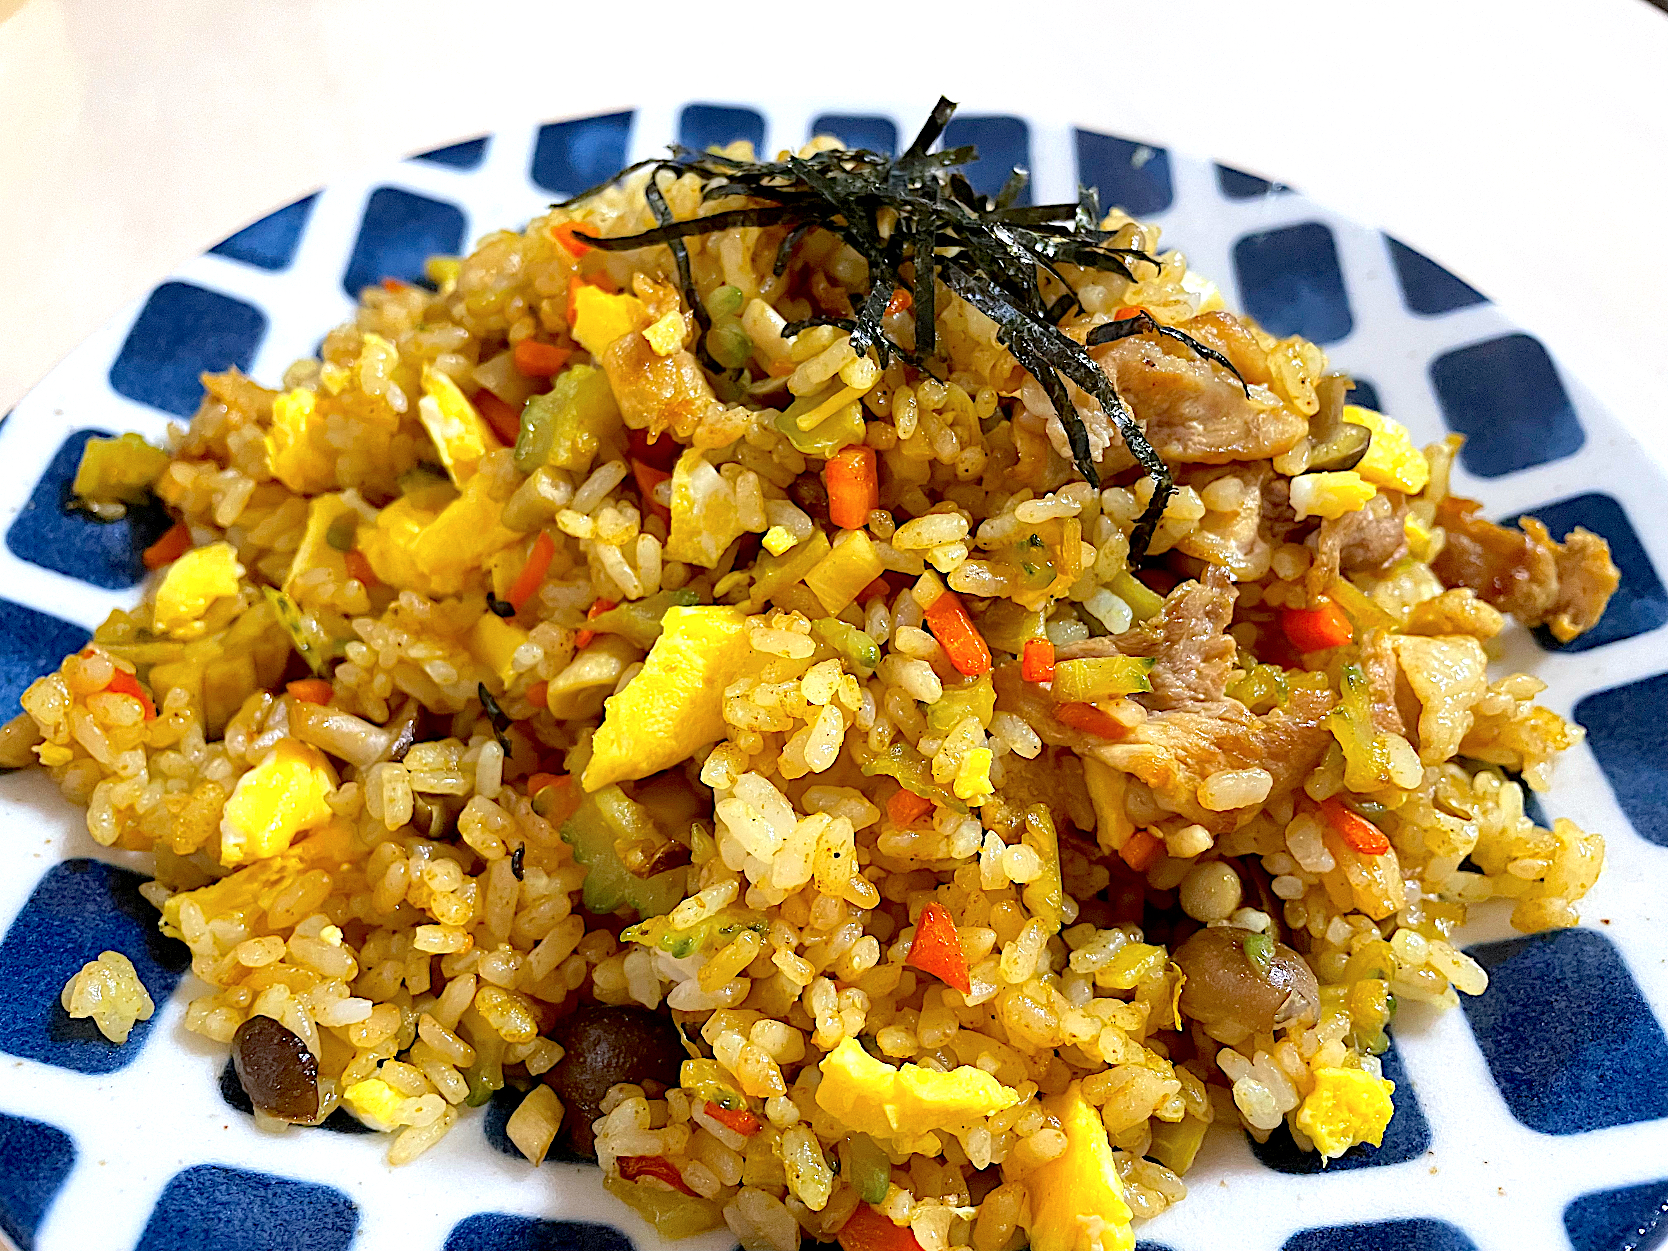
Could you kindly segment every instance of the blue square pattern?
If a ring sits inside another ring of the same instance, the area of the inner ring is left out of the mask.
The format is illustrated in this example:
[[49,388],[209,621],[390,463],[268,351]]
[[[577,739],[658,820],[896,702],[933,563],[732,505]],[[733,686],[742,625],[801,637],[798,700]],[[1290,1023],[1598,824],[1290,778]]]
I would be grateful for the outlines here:
[[1668,1068],[1668,1042],[1616,949],[1604,936],[1587,929],[1567,929],[1472,946],[1466,950],[1489,972],[1489,987],[1481,997],[1464,997],[1461,1005],[1501,1096],[1516,1119],[1533,1130],[1552,1135],[1568,1135],[1668,1117],[1668,1088],[1661,1076]]
[[[1031,164],[1029,127],[1019,117],[999,115],[957,115],[951,118],[943,134],[942,147],[948,149],[971,144],[978,148],[978,160],[963,170],[976,192],[993,197],[998,194],[1016,167],[1029,170]],[[1029,184],[1014,201],[1019,206],[1033,203]]]
[[57,668],[65,656],[80,650],[91,638],[91,633],[78,625],[0,598],[0,715],[8,719],[19,709],[19,697],[36,678]]
[[565,196],[576,194],[609,178],[624,165],[633,114],[629,111],[582,118],[542,125],[538,133],[529,175],[540,188]]
[[1477,1251],[1475,1243],[1460,1229],[1444,1221],[1420,1218],[1310,1229],[1295,1234],[1284,1244],[1283,1251]]
[[1215,168],[1217,182],[1222,194],[1230,200],[1246,200],[1268,195],[1275,195],[1290,192],[1291,187],[1218,163]]
[[1074,133],[1079,185],[1096,187],[1102,209],[1121,208],[1133,216],[1141,217],[1161,212],[1171,205],[1174,195],[1168,150],[1118,137],[1077,129]]
[[849,148],[863,148],[890,156],[896,154],[898,147],[898,134],[896,124],[889,118],[880,116],[825,114],[817,117],[810,127],[810,137],[828,135],[838,139]]
[[146,575],[141,553],[172,526],[172,519],[156,501],[130,507],[121,521],[105,522],[72,505],[72,487],[84,446],[90,437],[109,437],[110,431],[83,430],[72,434],[60,447],[6,535],[6,546],[21,559],[102,588],[118,590],[139,584]]
[[189,283],[169,281],[155,288],[128,334],[108,375],[112,388],[124,397],[186,419],[194,414],[202,397],[201,374],[235,368],[247,371],[269,326],[265,314],[249,304]]
[[35,1232],[74,1165],[76,1152],[72,1139],[60,1129],[38,1121],[0,1114],[0,1230],[21,1251],[33,1250]]
[[425,260],[434,255],[454,255],[460,251],[466,227],[464,212],[455,205],[391,187],[380,187],[369,196],[342,284],[351,298],[358,299],[362,289],[389,278],[412,282],[423,281]]
[[1270,333],[1279,336],[1300,335],[1324,346],[1346,338],[1353,328],[1353,318],[1333,234],[1323,223],[1311,222],[1248,235],[1237,240],[1232,251],[1235,270],[1247,311]]
[[489,140],[489,136],[482,136],[416,154],[410,159],[462,170],[474,169],[482,165]]
[[453,1227],[444,1244],[443,1251],[633,1251],[630,1239],[616,1229],[598,1223],[548,1220],[494,1213],[470,1216]]
[[1416,314],[1430,316],[1477,304],[1488,303],[1487,298],[1455,275],[1421,253],[1386,234],[1385,238],[1407,307]]
[[757,157],[767,156],[762,151],[766,130],[765,118],[753,109],[701,103],[687,105],[681,112],[678,124],[678,143],[697,152],[745,139],[751,143]]
[[1668,755],[1668,674],[1662,674],[1587,695],[1574,707],[1573,718],[1587,729],[1589,745],[1618,802],[1637,833],[1648,841],[1668,848],[1668,771],[1663,768]]
[[1567,393],[1548,354],[1538,340],[1526,334],[1514,333],[1451,351],[1435,359],[1428,368],[1446,425],[1467,438],[1459,457],[1467,470],[1479,477],[1493,478],[1572,455],[1584,444],[1584,433]]
[[87,1074],[110,1073],[135,1060],[157,1019],[138,1022],[125,1045],[108,1041],[90,1019],[70,1019],[59,1000],[64,985],[81,967],[107,949],[127,955],[154,1002],[160,1007],[172,994],[190,959],[186,946],[158,933],[156,910],[138,894],[138,886],[148,879],[138,873],[83,857],[54,865],[41,879],[0,943],[0,982],[10,1009],[0,1017],[0,1052]]
[[359,1222],[357,1207],[348,1196],[331,1187],[217,1165],[201,1165],[184,1170],[170,1179],[153,1209],[135,1251],[345,1251],[352,1244]]
[[293,260],[316,200],[315,194],[289,204],[260,219],[215,245],[210,252],[266,270],[277,271],[287,268]]
[[1432,1142],[1429,1125],[1394,1042],[1380,1058],[1384,1076],[1395,1083],[1394,1112],[1379,1148],[1359,1144],[1324,1166],[1319,1153],[1302,1151],[1293,1140],[1289,1128],[1283,1123],[1264,1143],[1250,1142],[1253,1153],[1264,1165],[1281,1173],[1301,1175],[1327,1175],[1359,1169],[1399,1164],[1424,1154]]
[[1668,1181],[1658,1181],[1628,1187],[1588,1194],[1574,1200],[1564,1209],[1563,1220],[1572,1251],[1642,1251],[1661,1246],[1668,1231]]
[[[1555,539],[1561,539],[1579,525],[1609,541],[1612,560],[1622,577],[1598,624],[1569,643],[1559,643],[1545,626],[1535,628],[1534,635],[1542,647],[1550,651],[1580,652],[1649,632],[1668,622],[1668,594],[1622,506],[1612,497],[1595,491],[1526,510],[1525,514],[1542,520]],[[1502,524],[1512,525],[1519,519],[1515,516]]]
[[1352,378],[1352,387],[1346,395],[1346,403],[1359,406],[1376,411],[1382,411],[1379,395],[1374,384],[1366,380]]

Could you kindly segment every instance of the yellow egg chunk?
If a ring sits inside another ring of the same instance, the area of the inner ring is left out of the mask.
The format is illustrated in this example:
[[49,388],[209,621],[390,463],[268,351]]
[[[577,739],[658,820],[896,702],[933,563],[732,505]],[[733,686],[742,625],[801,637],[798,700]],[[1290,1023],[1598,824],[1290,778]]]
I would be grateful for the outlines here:
[[1355,1068],[1323,1067],[1315,1071],[1316,1086],[1304,1100],[1295,1121],[1325,1159],[1336,1158],[1356,1144],[1366,1142],[1379,1147],[1393,1112],[1394,1083]]
[[507,687],[514,675],[512,660],[516,650],[530,639],[529,632],[487,611],[472,626],[466,638],[466,646],[472,656],[493,671]]
[[668,356],[682,346],[685,330],[682,314],[676,311],[667,313],[644,331],[644,337],[658,356]]
[[313,494],[335,487],[335,456],[324,440],[324,420],[316,414],[317,394],[302,386],[274,397],[272,423],[267,438],[268,455],[274,477],[297,494]]
[[1313,516],[1335,519],[1360,509],[1377,493],[1377,488],[1354,471],[1308,472],[1290,480],[1290,502],[1297,519]]
[[281,739],[262,762],[241,778],[225,806],[221,824],[221,863],[228,866],[275,856],[287,850],[296,834],[329,821],[333,814],[326,801],[334,788],[334,777],[322,754],[316,748],[293,739]]
[[960,799],[971,804],[982,803],[985,797],[994,794],[995,789],[989,777],[994,754],[989,748],[973,748],[967,752],[954,780],[953,787],[955,795]]
[[1031,1171],[1024,1179],[1031,1205],[1030,1240],[1032,1251],[1130,1251],[1134,1244],[1131,1216],[1100,1113],[1082,1097],[1080,1082],[1074,1082],[1062,1093],[1044,1100],[1044,1107],[1057,1118],[1068,1142],[1063,1154]]
[[907,1064],[899,1068],[871,1057],[855,1040],[847,1038],[821,1061],[822,1082],[817,1089],[818,1105],[848,1128],[889,1143],[899,1151],[923,1150],[935,1155],[939,1147],[931,1136],[935,1130],[959,1131],[970,1127],[976,1120],[1017,1104],[1018,1093],[1000,1083],[994,1076],[974,1066],[962,1065],[946,1073]]
[[426,365],[422,374],[423,396],[418,405],[419,418],[433,441],[443,464],[454,484],[460,487],[473,475],[480,460],[489,451],[499,448],[501,444],[485,421],[452,379],[444,373]]
[[611,294],[594,285],[588,283],[579,286],[573,295],[574,321],[571,336],[594,357],[600,359],[602,352],[617,339],[637,329],[646,319],[642,302],[630,294]]
[[367,1078],[349,1086],[342,1092],[342,1100],[360,1119],[373,1128],[385,1132],[398,1126],[400,1114],[405,1098],[380,1078]]
[[1343,409],[1342,421],[1368,428],[1373,435],[1366,453],[1354,469],[1363,479],[1377,486],[1414,495],[1425,488],[1430,478],[1429,464],[1407,429],[1398,422],[1374,410],[1347,404]]
[[283,583],[285,593],[295,596],[297,578],[315,568],[329,568],[339,585],[347,580],[345,554],[330,545],[327,537],[332,526],[344,517],[356,511],[342,494],[328,494],[314,497],[309,503],[307,524]]
[[201,619],[214,600],[238,594],[239,580],[246,572],[230,543],[220,542],[188,551],[171,564],[156,594],[153,614],[157,629],[178,638],[188,638],[202,631]]
[[592,738],[593,754],[582,777],[583,788],[589,792],[615,782],[644,777],[670,767],[726,734],[722,706],[724,688],[739,675],[751,653],[742,612],[730,606],[672,606],[664,613],[661,636],[655,641],[640,670],[622,690],[606,699],[605,719]]

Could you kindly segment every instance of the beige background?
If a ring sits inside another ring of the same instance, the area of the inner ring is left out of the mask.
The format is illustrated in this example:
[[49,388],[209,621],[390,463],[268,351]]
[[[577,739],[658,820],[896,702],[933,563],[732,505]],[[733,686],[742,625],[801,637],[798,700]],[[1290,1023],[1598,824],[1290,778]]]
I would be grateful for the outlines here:
[[[1666,459],[1663,398],[1668,388],[1668,17],[1640,0],[1158,0],[1067,5],[1007,0],[980,20],[983,4],[683,4],[661,11],[652,3],[441,3],[436,0],[0,0],[0,412],[8,408],[76,342],[177,264],[255,217],[353,166],[491,129],[497,118],[561,116],[657,96],[740,100],[786,90],[893,98],[946,93],[972,107],[1033,107],[1270,173],[1437,256],[1537,332]],[[942,50],[923,72],[917,48]]]

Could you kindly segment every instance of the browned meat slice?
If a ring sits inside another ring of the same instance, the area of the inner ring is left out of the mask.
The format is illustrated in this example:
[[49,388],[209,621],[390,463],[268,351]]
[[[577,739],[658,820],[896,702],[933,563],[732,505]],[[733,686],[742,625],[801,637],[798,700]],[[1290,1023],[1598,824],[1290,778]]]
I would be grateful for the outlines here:
[[1390,733],[1406,736],[1406,727],[1397,703],[1399,668],[1389,637],[1381,631],[1371,631],[1361,645],[1362,666],[1368,681],[1368,701],[1374,728],[1381,733]]
[[1307,431],[1307,419],[1287,408],[1261,410],[1248,401],[1235,378],[1219,366],[1190,355],[1173,354],[1148,339],[1131,337],[1091,350],[1143,426],[1148,440],[1167,461],[1217,464],[1269,458],[1290,450]]
[[1384,491],[1373,497],[1363,508],[1334,519],[1325,519],[1307,541],[1315,553],[1305,583],[1311,597],[1322,594],[1341,572],[1348,573],[1380,570],[1407,553],[1407,539],[1405,530],[1406,498],[1399,493]]
[[1236,642],[1225,633],[1230,624],[1237,595],[1226,571],[1214,566],[1206,570],[1202,581],[1182,583],[1169,594],[1159,615],[1112,640],[1121,654],[1153,657],[1156,663],[1149,675],[1152,691],[1134,698],[1151,711],[1216,709],[1223,705],[1229,673],[1236,657]]
[[1553,540],[1543,524],[1534,518],[1523,518],[1518,529],[1499,526],[1479,516],[1480,502],[1452,495],[1439,504],[1436,521],[1446,529],[1447,540],[1431,567],[1446,585],[1468,587],[1487,603],[1532,627],[1546,622],[1561,641],[1572,639],[1596,623],[1619,582],[1619,572],[1610,560],[1608,545],[1602,538],[1578,527],[1562,544]]
[[1268,771],[1274,781],[1268,798],[1272,801],[1299,784],[1319,762],[1333,737],[1324,722],[1335,701],[1329,691],[1300,688],[1293,691],[1286,705],[1258,718],[1236,701],[1226,699],[1216,712],[1173,711],[1153,714],[1123,742],[1097,747],[1094,754],[1108,764],[1141,778],[1164,807],[1216,833],[1228,832],[1247,821],[1263,805],[1223,812],[1206,809],[1198,801],[1198,785],[1217,771],[1259,768]]

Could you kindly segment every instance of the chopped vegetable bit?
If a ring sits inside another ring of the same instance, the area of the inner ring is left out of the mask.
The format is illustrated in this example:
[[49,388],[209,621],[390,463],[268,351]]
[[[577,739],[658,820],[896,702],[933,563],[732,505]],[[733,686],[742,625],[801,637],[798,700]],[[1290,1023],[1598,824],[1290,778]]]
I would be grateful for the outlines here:
[[971,993],[969,969],[954,920],[949,911],[938,902],[928,902],[922,909],[916,924],[916,932],[905,961],[907,965],[931,974],[965,995]]
[[169,466],[169,453],[150,445],[137,433],[127,433],[114,438],[91,437],[85,443],[72,488],[76,497],[90,502],[140,504],[148,498],[153,484]]
[[1329,825],[1358,853],[1369,856],[1380,856],[1392,849],[1389,840],[1380,829],[1365,817],[1347,807],[1340,797],[1334,796],[1322,802],[1321,809]]
[[543,582],[555,552],[555,544],[548,532],[541,530],[535,539],[525,564],[505,597],[518,613]]
[[887,801],[887,814],[892,823],[900,829],[908,828],[931,813],[934,806],[932,800],[916,794],[910,790],[901,786]]
[[1050,640],[1033,638],[1025,641],[1022,656],[1021,673],[1025,681],[1039,683],[1050,683],[1053,679],[1056,667],[1054,644]]
[[697,1193],[689,1188],[672,1162],[660,1156],[622,1156],[617,1159],[620,1176],[630,1182],[642,1177],[652,1177],[685,1194],[693,1196]]
[[1151,657],[1110,656],[1059,661],[1054,667],[1052,690],[1055,698],[1067,703],[1081,703],[1152,690],[1149,675],[1156,661]]
[[953,591],[945,590],[925,612],[926,624],[940,644],[956,670],[966,676],[977,676],[990,672],[992,660],[988,646],[974,625],[959,596]]
[[922,1251],[921,1246],[909,1226],[896,1224],[870,1204],[886,1197],[883,1191],[879,1198],[858,1204],[836,1236],[843,1251]]
[[1354,638],[1354,629],[1344,612],[1331,600],[1323,597],[1319,605],[1311,609],[1286,609],[1281,611],[1279,619],[1283,633],[1297,650],[1306,653],[1342,646]]
[[861,530],[845,530],[829,552],[803,575],[803,580],[828,613],[837,614],[856,599],[857,595],[884,571],[884,566],[879,553],[867,533]]
[[744,1108],[726,1108],[710,1100],[703,1107],[707,1115],[735,1132],[744,1136],[750,1136],[758,1132],[762,1122],[752,1113]]
[[830,457],[824,467],[824,479],[828,495],[830,520],[838,527],[855,531],[867,524],[869,514],[879,505],[879,492],[876,450],[866,446],[847,448]]
[[189,528],[182,522],[177,522],[143,552],[142,561],[146,569],[156,570],[174,561],[191,548],[192,538]]
[[512,360],[518,372],[527,377],[542,378],[553,377],[561,371],[573,354],[571,350],[530,338],[525,338],[516,343],[512,353]]

